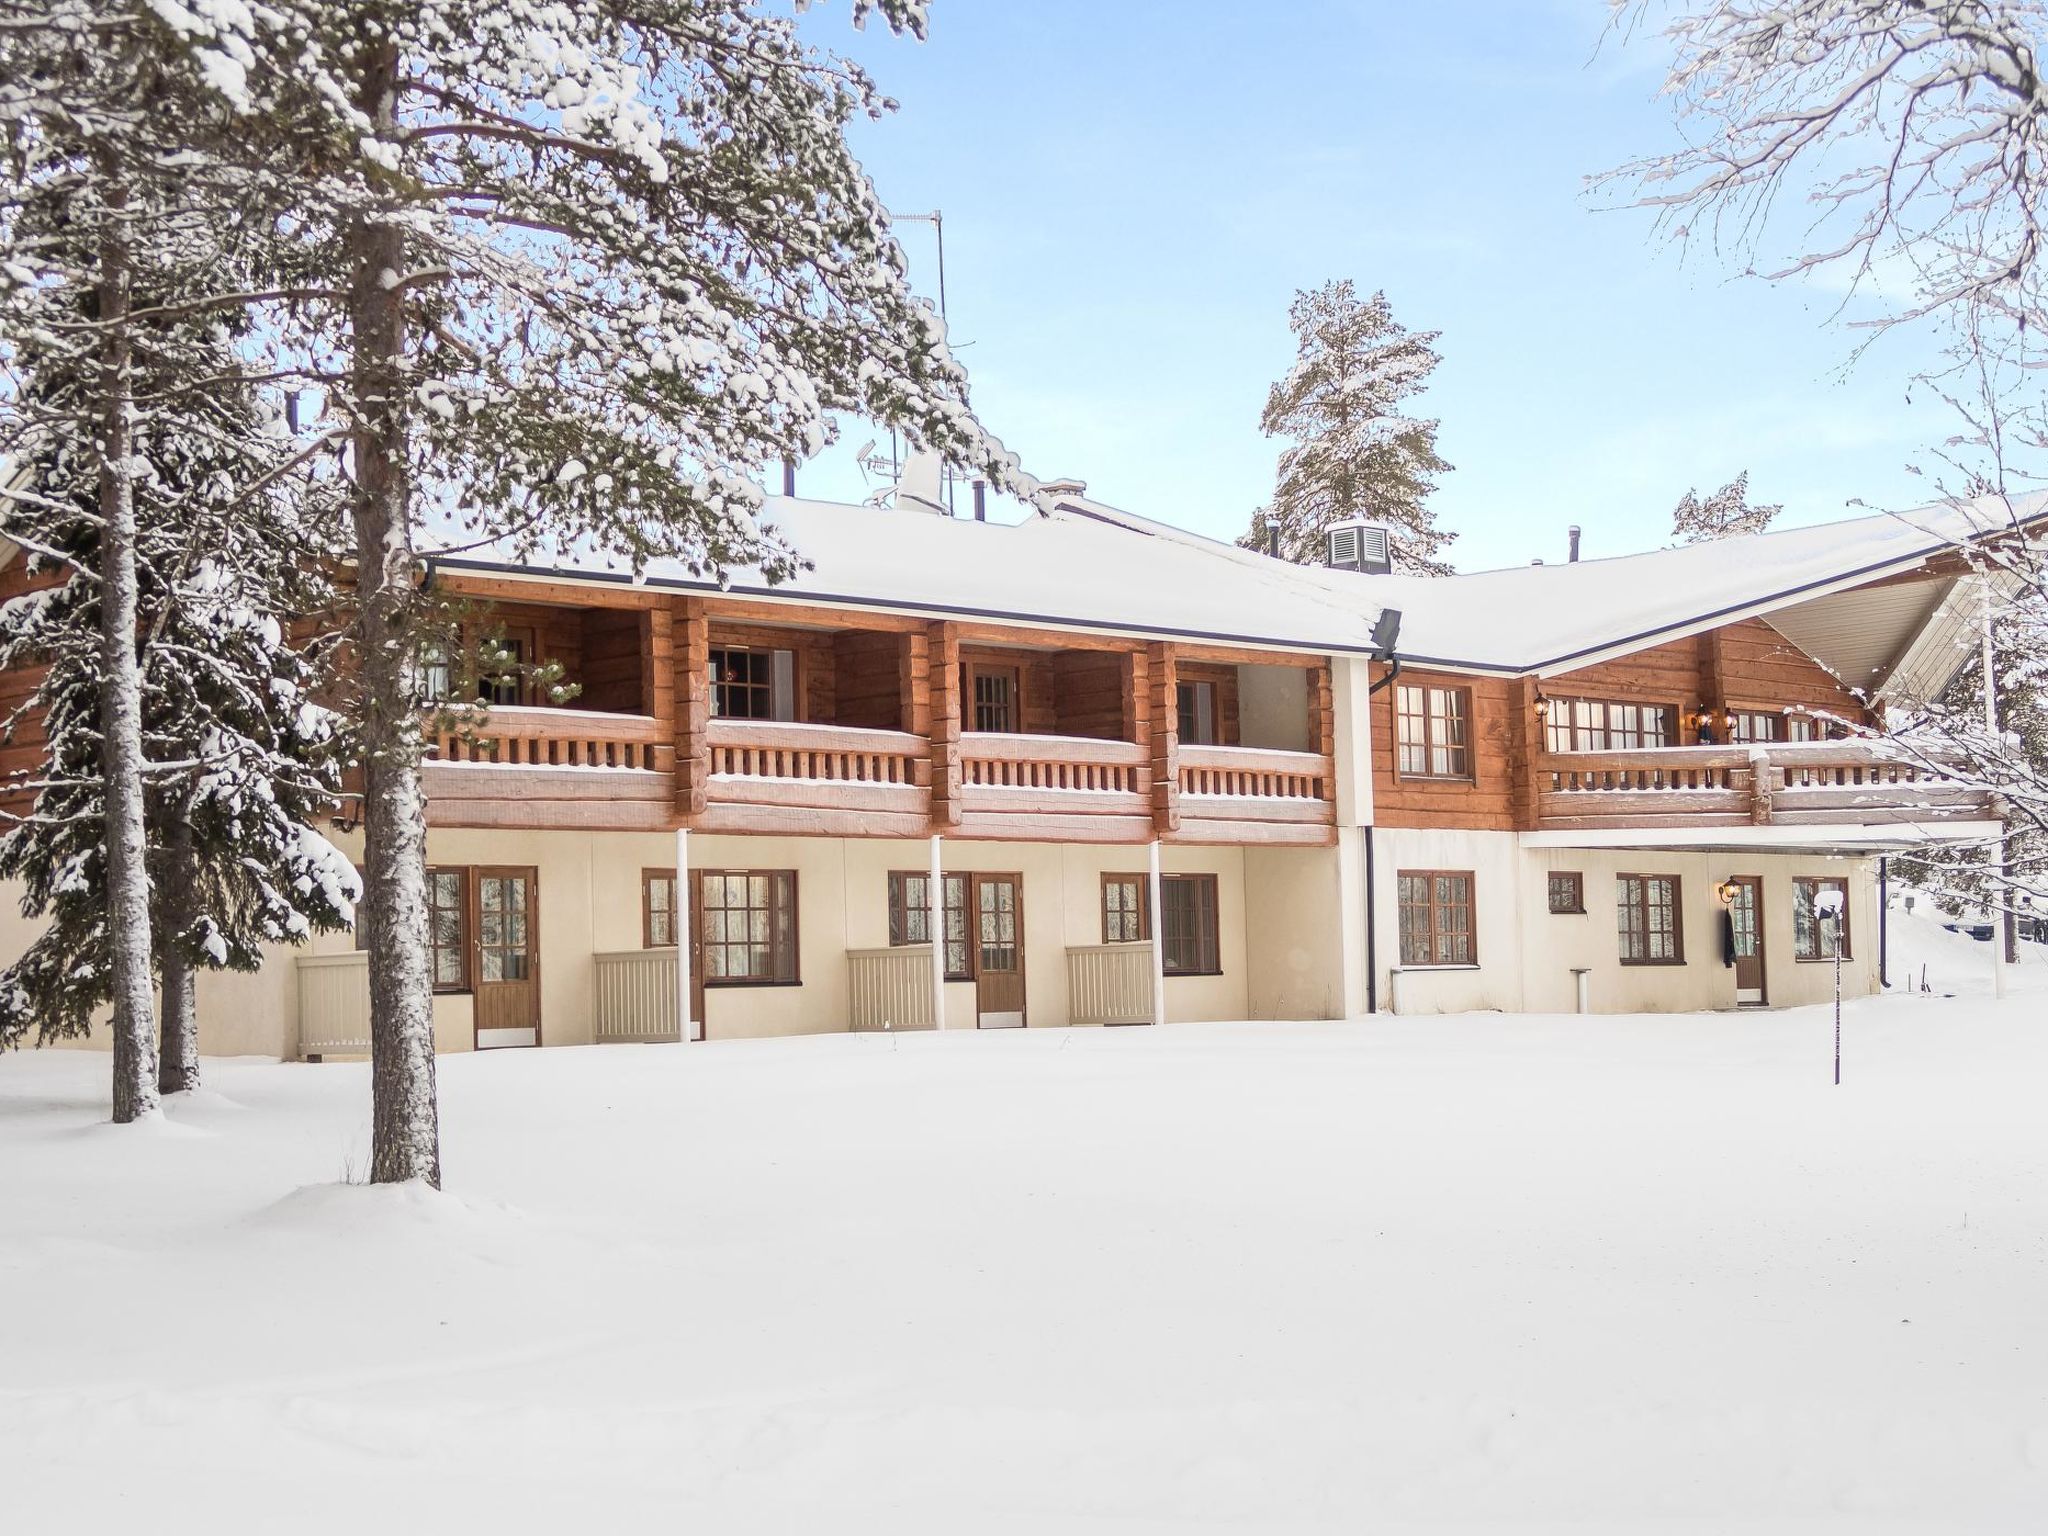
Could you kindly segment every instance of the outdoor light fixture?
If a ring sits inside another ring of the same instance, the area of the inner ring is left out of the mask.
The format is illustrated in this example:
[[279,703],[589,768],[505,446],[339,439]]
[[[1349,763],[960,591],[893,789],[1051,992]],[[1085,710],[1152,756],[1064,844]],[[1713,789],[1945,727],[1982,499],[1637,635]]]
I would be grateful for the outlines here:
[[1714,894],[1718,902],[1725,907],[1732,907],[1738,887],[1737,880],[1728,877],[1714,887]]
[[1539,691],[1534,702],[1534,709],[1539,720],[1546,720],[1550,711],[1550,700]]

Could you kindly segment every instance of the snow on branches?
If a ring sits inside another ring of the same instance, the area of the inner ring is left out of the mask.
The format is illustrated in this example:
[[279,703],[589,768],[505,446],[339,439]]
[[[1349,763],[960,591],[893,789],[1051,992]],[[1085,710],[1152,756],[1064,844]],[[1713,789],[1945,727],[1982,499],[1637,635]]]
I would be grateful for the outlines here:
[[1333,523],[1361,517],[1389,524],[1396,569],[1425,574],[1447,574],[1452,568],[1436,554],[1456,536],[1440,530],[1425,501],[1440,475],[1452,468],[1435,452],[1436,422],[1405,413],[1401,403],[1422,389],[1437,365],[1436,332],[1410,333],[1395,320],[1384,292],[1361,302],[1350,279],[1297,294],[1288,319],[1297,340],[1298,360],[1285,378],[1272,387],[1260,422],[1265,434],[1295,439],[1281,454],[1274,498],[1241,543],[1262,548],[1277,535],[1278,554],[1302,564],[1322,561],[1326,529]]
[[1738,476],[1702,501],[1690,487],[1675,508],[1673,515],[1673,536],[1684,544],[1764,531],[1783,510],[1782,504],[1751,504],[1748,500],[1748,471],[1744,470]]

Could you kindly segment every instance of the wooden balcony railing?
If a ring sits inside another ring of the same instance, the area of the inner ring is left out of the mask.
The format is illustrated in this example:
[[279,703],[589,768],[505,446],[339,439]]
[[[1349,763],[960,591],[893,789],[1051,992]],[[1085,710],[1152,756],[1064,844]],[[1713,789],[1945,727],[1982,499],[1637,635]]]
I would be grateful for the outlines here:
[[437,720],[429,744],[429,756],[445,763],[475,763],[508,766],[666,771],[673,760],[672,730],[650,716],[556,708],[506,707],[457,712],[451,719]]
[[1146,749],[1135,743],[1089,738],[976,732],[961,737],[962,779],[967,789],[1026,791],[1135,796],[1145,792]]
[[901,732],[720,718],[711,722],[709,730],[710,772],[714,777],[772,780],[839,785],[912,785],[928,777],[928,748],[923,738]]
[[1273,822],[1325,826],[1335,824],[1333,759],[1318,754],[1255,748],[1212,746],[1182,746],[1178,753],[1182,816],[1205,822]]
[[1151,946],[1148,942],[1068,947],[1067,952],[1069,1022],[1076,1024],[1153,1023],[1154,1002]]
[[1937,766],[1901,759],[1897,748],[1880,741],[1848,740],[1552,754],[1541,759],[1538,775],[1538,825],[1572,828],[1741,825],[1894,825],[1993,816],[1990,796],[1957,781]]
[[932,947],[928,944],[849,951],[849,1028],[855,1031],[926,1030],[933,1028]]

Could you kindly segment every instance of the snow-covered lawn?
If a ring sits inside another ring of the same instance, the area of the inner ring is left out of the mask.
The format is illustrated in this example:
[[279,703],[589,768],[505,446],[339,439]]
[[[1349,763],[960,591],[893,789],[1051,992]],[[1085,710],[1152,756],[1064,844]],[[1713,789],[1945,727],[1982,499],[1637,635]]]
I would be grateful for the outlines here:
[[[355,1531],[979,1532],[1641,1528],[1681,1516],[1702,1529],[2048,1530],[2048,1022],[2039,992],[2006,1003],[1897,997],[1851,1007],[1845,1087],[1830,1087],[1827,1013],[1591,1019],[1474,1017],[511,1052],[442,1061],[448,1195],[336,1186],[363,1167],[368,1084],[363,1067],[209,1062],[212,1088],[155,1128],[105,1126],[105,1058],[55,1052],[0,1060],[0,1501],[11,1531]],[[1930,948],[1971,961],[1986,949],[1933,935]]]

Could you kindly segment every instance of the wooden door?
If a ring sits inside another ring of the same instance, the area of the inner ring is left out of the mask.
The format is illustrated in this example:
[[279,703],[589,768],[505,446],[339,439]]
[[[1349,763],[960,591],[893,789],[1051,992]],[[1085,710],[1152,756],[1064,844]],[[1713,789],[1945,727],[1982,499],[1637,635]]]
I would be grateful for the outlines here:
[[970,901],[973,917],[978,1027],[985,1028],[1013,1028],[1025,1025],[1024,918],[1019,874],[976,874],[971,877]]
[[477,1049],[540,1044],[537,878],[533,867],[480,868],[476,873],[474,1018]]
[[1767,1002],[1761,877],[1750,876],[1732,878],[1733,896],[1729,910],[1735,961],[1737,1005],[1762,1006]]
[[676,885],[676,900],[680,909],[675,915],[676,931],[688,948],[691,1023],[688,1039],[701,1041],[706,1038],[705,983],[702,924],[696,917],[702,911],[701,894],[702,871],[693,871],[686,880],[679,880]]

